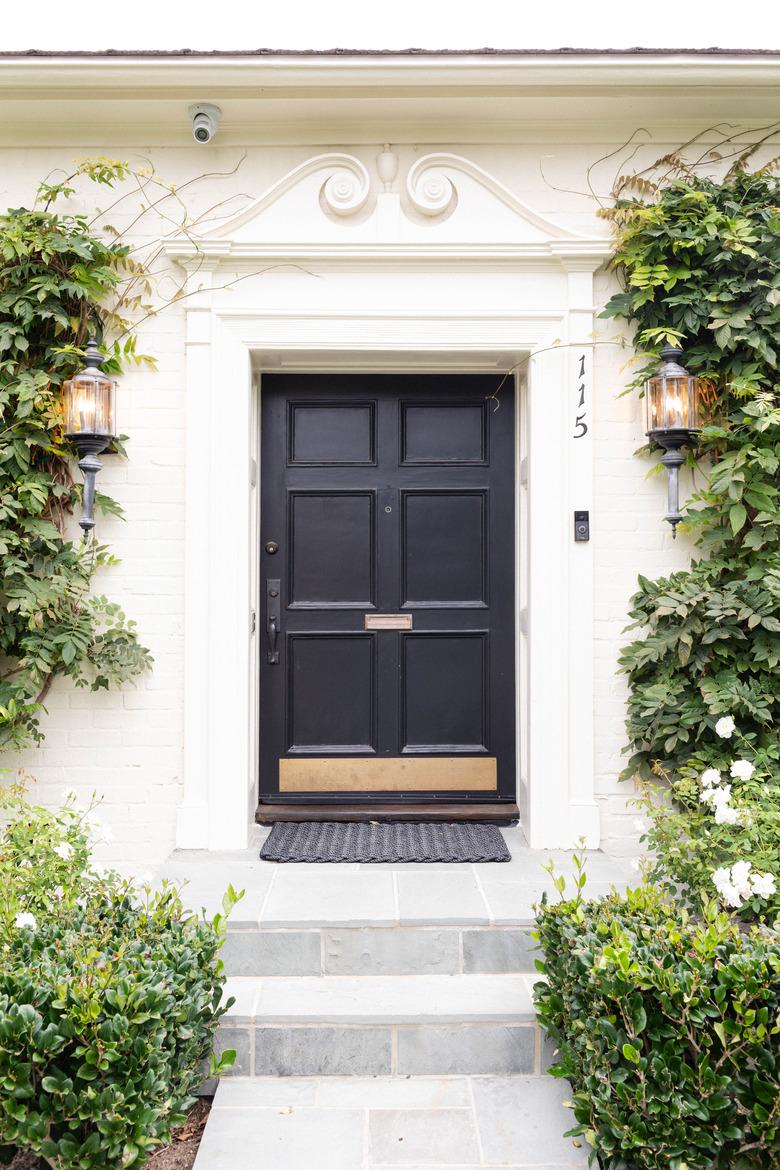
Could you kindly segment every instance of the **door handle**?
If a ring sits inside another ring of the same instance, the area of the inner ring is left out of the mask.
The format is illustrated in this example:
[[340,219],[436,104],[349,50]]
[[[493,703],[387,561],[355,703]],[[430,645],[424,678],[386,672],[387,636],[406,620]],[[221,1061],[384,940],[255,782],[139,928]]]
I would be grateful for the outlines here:
[[280,581],[276,579],[268,579],[266,583],[266,629],[268,645],[267,661],[271,666],[279,663],[278,641],[280,629]]

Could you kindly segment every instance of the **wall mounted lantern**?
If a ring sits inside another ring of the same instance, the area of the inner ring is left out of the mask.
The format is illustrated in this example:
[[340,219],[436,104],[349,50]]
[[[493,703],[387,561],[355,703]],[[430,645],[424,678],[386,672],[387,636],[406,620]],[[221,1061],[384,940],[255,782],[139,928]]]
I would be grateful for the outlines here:
[[672,526],[672,535],[676,537],[676,527],[682,518],[679,508],[679,468],[685,460],[681,448],[695,443],[700,427],[701,400],[702,390],[700,380],[690,375],[680,363],[683,351],[676,346],[667,345],[660,351],[661,363],[656,372],[645,384],[647,436],[665,450],[660,460],[668,471],[668,499],[666,519]]
[[115,438],[115,410],[116,382],[102,373],[100,367],[104,359],[97,348],[95,336],[90,335],[85,355],[85,367],[62,385],[66,438],[74,445],[79,455],[79,465],[84,477],[82,512],[79,522],[85,542],[95,525],[94,514],[95,478],[102,466],[97,456],[106,449]]

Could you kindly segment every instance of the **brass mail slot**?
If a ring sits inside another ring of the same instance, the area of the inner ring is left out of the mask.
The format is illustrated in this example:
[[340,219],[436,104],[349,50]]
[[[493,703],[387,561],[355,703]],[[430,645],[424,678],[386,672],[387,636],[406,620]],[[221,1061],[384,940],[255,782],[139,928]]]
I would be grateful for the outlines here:
[[405,613],[407,614],[364,614],[364,629],[369,630],[392,630],[413,629],[413,614]]

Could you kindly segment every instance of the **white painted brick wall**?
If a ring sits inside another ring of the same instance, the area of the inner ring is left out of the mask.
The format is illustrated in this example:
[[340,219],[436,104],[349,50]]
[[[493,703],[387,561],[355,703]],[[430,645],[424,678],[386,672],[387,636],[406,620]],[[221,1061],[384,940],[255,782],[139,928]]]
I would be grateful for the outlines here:
[[[94,789],[104,798],[103,818],[113,831],[116,842],[102,853],[114,863],[142,867],[160,860],[173,848],[176,810],[182,794],[183,584],[184,522],[184,315],[179,307],[143,324],[138,348],[157,357],[158,372],[130,371],[122,379],[118,404],[120,429],[130,436],[128,462],[107,457],[99,486],[122,502],[127,521],[100,521],[99,532],[121,559],[121,565],[106,572],[97,585],[126,609],[155,658],[154,670],[133,686],[118,692],[91,694],[59,679],[49,695],[43,746],[4,761],[5,767],[22,767],[36,777],[35,794],[44,801],[57,801],[66,785],[87,797]],[[626,609],[639,572],[654,577],[686,563],[690,551],[683,536],[674,542],[662,518],[665,508],[665,480],[643,478],[650,464],[632,457],[644,438],[638,396],[618,397],[630,376],[629,351],[603,344],[595,347],[593,420],[596,476],[591,536],[595,555],[595,761],[605,849],[621,854],[637,850],[636,814],[628,805],[632,788],[615,779],[622,766],[625,683],[616,672],[617,655],[625,639]],[[489,168],[534,209],[582,232],[594,232],[593,208],[581,196],[555,190],[540,177],[539,158],[545,155],[545,172],[557,186],[582,190],[585,165],[611,148],[609,143],[572,146],[445,146]],[[73,152],[54,149],[0,150],[0,206],[27,204],[38,179],[86,154],[128,157],[135,152],[108,143]],[[323,147],[249,148],[239,175],[211,180],[192,192],[193,207],[204,208],[229,195],[256,194],[294,165]],[[177,182],[200,171],[203,155],[195,148],[150,152],[163,176]],[[229,171],[237,159],[233,149],[212,152],[208,166]],[[604,304],[614,286],[612,277],[603,273],[596,278],[597,304]],[[596,339],[606,342],[622,333],[612,322],[599,322]],[[87,190],[100,206],[109,202],[105,190]],[[120,229],[130,212],[110,216]],[[357,148],[369,161],[375,152]]]

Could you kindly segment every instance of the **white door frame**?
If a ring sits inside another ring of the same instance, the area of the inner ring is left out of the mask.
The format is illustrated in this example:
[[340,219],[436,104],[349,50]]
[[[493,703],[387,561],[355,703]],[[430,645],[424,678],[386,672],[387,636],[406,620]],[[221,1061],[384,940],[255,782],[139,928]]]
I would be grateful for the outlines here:
[[[599,844],[599,817],[593,789],[593,570],[591,545],[573,542],[573,509],[592,507],[592,427],[578,440],[573,432],[581,398],[589,409],[593,308],[592,275],[601,257],[556,257],[533,266],[561,273],[561,294],[553,308],[473,313],[456,308],[439,312],[361,310],[360,287],[375,289],[387,267],[370,261],[350,267],[350,302],[324,311],[303,303],[268,309],[267,300],[228,307],[224,292],[208,287],[220,263],[198,264],[198,288],[187,307],[184,797],[178,814],[177,845],[183,848],[236,849],[245,847],[256,801],[256,639],[251,632],[251,613],[256,604],[257,484],[255,372],[258,368],[395,370],[405,368],[470,370],[522,364],[519,443],[521,540],[519,544],[518,801],[532,847],[573,847],[582,836],[591,847]],[[506,278],[506,259],[495,259],[496,271]],[[517,278],[534,280],[525,261]]]

